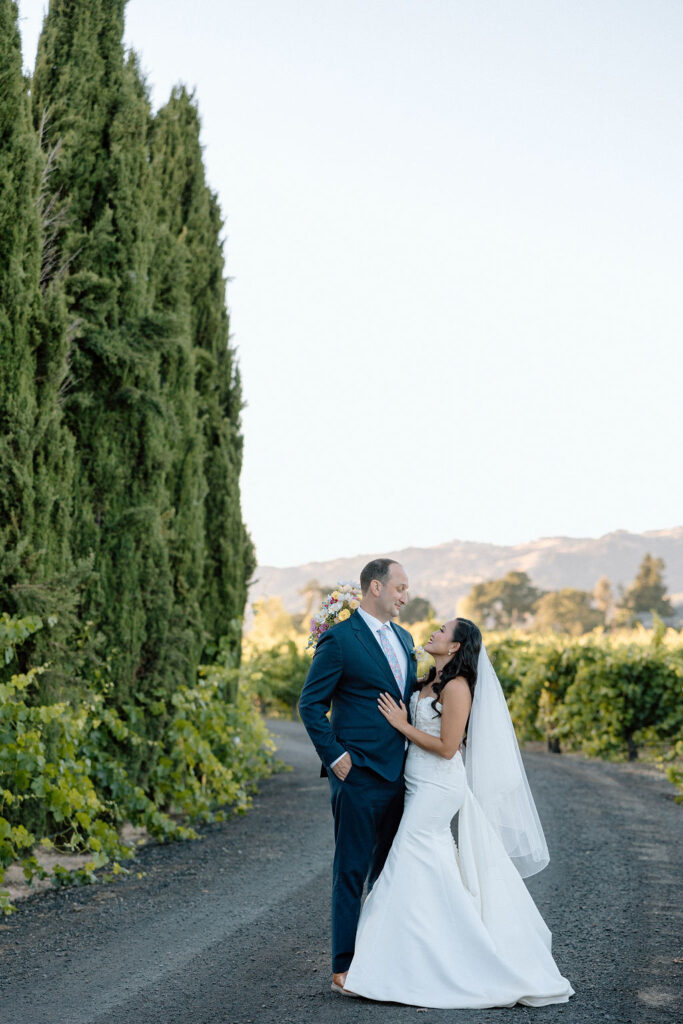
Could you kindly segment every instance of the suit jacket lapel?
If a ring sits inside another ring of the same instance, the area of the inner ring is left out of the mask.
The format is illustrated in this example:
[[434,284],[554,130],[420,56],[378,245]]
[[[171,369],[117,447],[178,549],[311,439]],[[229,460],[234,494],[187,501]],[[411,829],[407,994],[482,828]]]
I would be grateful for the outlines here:
[[382,671],[394,690],[402,699],[399,686],[387,659],[377,640],[372,634],[372,632],[361,616],[354,613],[351,622],[361,643]]

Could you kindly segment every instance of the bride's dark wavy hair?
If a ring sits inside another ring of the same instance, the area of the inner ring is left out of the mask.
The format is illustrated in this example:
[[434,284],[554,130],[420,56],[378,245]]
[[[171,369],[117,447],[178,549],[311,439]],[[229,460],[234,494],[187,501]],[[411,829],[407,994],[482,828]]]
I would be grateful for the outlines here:
[[452,679],[460,676],[466,679],[473,700],[477,677],[478,659],[482,644],[482,635],[475,623],[468,619],[460,617],[455,620],[453,633],[450,642],[459,642],[460,646],[451,659],[443,668],[438,681],[436,681],[436,668],[432,667],[427,677],[416,683],[414,689],[420,689],[427,683],[431,683],[435,695],[432,704],[434,711],[439,714],[436,704],[446,683]]

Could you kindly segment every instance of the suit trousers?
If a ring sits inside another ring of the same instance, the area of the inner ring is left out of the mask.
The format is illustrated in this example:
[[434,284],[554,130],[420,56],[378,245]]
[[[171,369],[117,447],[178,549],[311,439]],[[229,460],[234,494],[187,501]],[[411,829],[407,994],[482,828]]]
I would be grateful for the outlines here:
[[402,773],[396,781],[388,781],[369,768],[353,765],[345,780],[341,781],[328,769],[332,809],[334,820],[335,851],[333,867],[332,910],[332,969],[334,973],[347,971],[352,959],[364,885],[366,881],[371,889],[383,867],[402,815],[404,795],[404,782]]

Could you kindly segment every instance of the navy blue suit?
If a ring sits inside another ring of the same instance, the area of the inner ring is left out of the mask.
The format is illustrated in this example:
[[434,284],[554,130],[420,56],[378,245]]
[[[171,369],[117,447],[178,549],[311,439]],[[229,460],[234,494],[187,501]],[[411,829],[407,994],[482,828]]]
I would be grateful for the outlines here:
[[[380,693],[387,692],[407,704],[416,676],[412,637],[404,628],[391,623],[407,653],[407,676],[404,689],[400,690],[384,652],[361,616],[354,613],[349,619],[332,627],[321,636],[298,704],[301,718],[323,763],[321,774],[328,774],[334,820],[335,844],[332,904],[332,948],[334,972],[346,971],[352,959],[364,882],[371,887],[381,871],[399,823],[403,807],[405,739],[380,713],[376,704]],[[339,781],[329,766],[346,751],[351,755],[352,767],[345,780]]]

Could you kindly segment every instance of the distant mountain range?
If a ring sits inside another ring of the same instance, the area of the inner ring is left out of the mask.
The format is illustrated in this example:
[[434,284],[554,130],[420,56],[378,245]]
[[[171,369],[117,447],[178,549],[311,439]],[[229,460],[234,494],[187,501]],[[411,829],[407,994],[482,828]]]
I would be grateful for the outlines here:
[[672,529],[635,533],[619,530],[597,538],[546,538],[522,544],[507,546],[455,540],[427,548],[413,547],[391,552],[378,552],[284,568],[259,566],[249,592],[249,603],[263,596],[280,596],[287,611],[300,614],[306,606],[301,590],[309,581],[316,580],[322,585],[334,585],[340,581],[358,581],[361,568],[375,555],[388,556],[401,562],[409,575],[411,595],[428,598],[441,619],[454,614],[459,599],[465,596],[475,583],[502,577],[508,571],[519,570],[527,573],[535,585],[547,590],[571,587],[590,591],[603,574],[609,578],[615,591],[633,580],[643,556],[648,553],[663,559],[666,565],[665,578],[669,593],[677,606],[683,604],[683,525]]

